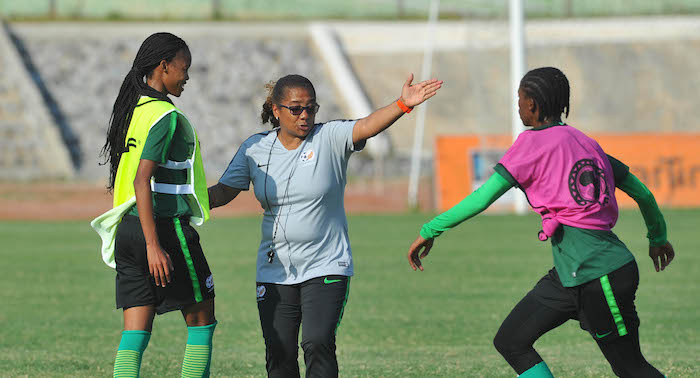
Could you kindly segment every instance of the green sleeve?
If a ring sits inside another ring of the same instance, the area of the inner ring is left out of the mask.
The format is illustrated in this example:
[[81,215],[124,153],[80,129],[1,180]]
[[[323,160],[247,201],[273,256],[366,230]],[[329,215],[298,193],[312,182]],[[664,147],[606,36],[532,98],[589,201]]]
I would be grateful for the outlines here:
[[629,167],[617,159],[609,155],[607,155],[609,161],[612,167],[615,183],[621,183],[626,179],[629,174]]
[[154,125],[150,129],[141,155],[141,159],[151,160],[160,163],[165,163],[168,159],[172,139],[177,123],[177,112],[173,111],[169,115],[162,118]]
[[665,220],[657,204],[653,195],[645,185],[635,176],[630,171],[623,181],[615,185],[620,189],[636,201],[639,207],[645,222],[648,231],[647,236],[650,242],[650,246],[663,246],[667,241],[667,233]]
[[434,218],[429,222],[423,225],[419,235],[426,239],[431,239],[437,237],[443,232],[452,228],[464,221],[478,214],[487,208],[513,186],[513,185],[497,172],[492,175],[483,185],[452,208]]
[[498,163],[493,167],[495,171],[503,177],[509,183],[513,186],[516,187],[520,187],[519,183],[515,179],[507,169],[500,163]]

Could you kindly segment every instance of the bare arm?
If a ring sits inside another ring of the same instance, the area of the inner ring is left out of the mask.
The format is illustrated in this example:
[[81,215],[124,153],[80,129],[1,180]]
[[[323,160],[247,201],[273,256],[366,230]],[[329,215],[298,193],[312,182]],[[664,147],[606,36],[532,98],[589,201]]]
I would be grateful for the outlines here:
[[[376,110],[368,116],[357,121],[353,129],[353,143],[357,144],[378,134],[390,126],[404,114],[404,112],[395,101],[390,104]],[[443,81],[435,79],[430,79],[414,85],[410,85],[413,80],[413,74],[410,74],[403,86],[401,95],[399,99],[405,106],[412,108],[422,103],[435,95],[442,85]]]
[[208,188],[209,203],[210,209],[211,209],[225,205],[234,199],[241,191],[241,189],[233,188],[228,186],[221,183],[218,183]]
[[151,178],[155,172],[158,163],[150,160],[142,159],[139,164],[133,184],[135,192],[137,209],[147,248],[147,258],[150,274],[154,277],[156,285],[165,287],[167,283],[171,283],[171,272],[173,268],[169,254],[161,248],[156,230],[154,218],[152,195],[150,184]]

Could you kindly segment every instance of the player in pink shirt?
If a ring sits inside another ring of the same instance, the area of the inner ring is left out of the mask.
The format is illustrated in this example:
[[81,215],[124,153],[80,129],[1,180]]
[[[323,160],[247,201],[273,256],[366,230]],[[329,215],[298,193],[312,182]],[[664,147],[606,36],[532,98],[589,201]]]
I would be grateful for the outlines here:
[[561,120],[562,113],[568,117],[570,88],[566,76],[554,67],[533,69],[522,78],[518,92],[520,116],[525,126],[532,127],[522,133],[494,168],[495,172],[486,183],[454,207],[425,224],[408,251],[408,259],[413,269],[423,270],[421,259],[428,255],[437,236],[484,210],[514,185],[525,193],[531,206],[542,218],[542,230],[538,235],[541,241],[551,240],[554,266],[514,308],[502,324],[494,340],[494,345],[521,378],[552,377],[552,373],[532,346],[541,335],[571,319],[578,320],[583,328],[589,332],[610,364],[613,371],[618,377],[664,377],[641,354],[638,334],[639,320],[635,309],[634,300],[639,281],[639,272],[633,255],[611,230],[619,217],[614,188],[620,188],[638,203],[646,224],[650,241],[649,254],[657,272],[664,269],[674,258],[674,251],[666,236],[666,224],[651,192],[630,172],[627,166],[604,152],[597,142]]

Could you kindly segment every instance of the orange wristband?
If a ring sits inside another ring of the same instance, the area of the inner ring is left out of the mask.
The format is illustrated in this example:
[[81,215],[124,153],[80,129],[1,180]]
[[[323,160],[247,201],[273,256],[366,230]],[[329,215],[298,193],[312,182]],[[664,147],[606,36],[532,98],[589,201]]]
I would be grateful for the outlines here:
[[396,103],[404,113],[409,113],[414,109],[411,107],[407,107],[399,98]]

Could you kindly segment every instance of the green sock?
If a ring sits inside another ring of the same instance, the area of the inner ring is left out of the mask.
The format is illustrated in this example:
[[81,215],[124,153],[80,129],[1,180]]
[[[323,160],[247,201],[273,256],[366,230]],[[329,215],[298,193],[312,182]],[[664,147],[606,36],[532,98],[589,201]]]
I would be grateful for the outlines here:
[[150,339],[151,333],[146,331],[132,330],[122,331],[122,336],[115,360],[113,377],[138,377],[140,369],[142,355],[146,348]]
[[212,348],[212,337],[216,326],[218,322],[214,322],[213,324],[205,326],[193,327],[188,327],[188,338],[182,368],[181,377],[209,377],[210,373],[210,368]]
[[519,375],[518,377],[523,378],[553,378],[553,375],[544,361],[542,361],[526,371]]

